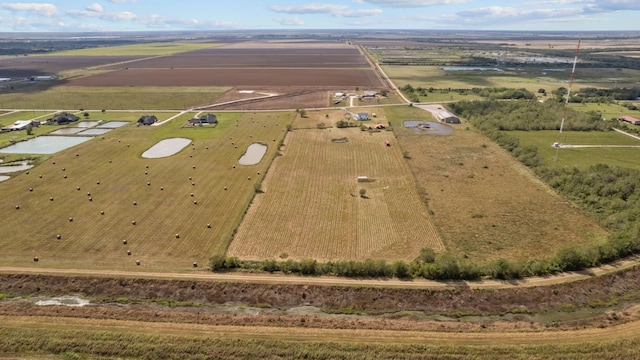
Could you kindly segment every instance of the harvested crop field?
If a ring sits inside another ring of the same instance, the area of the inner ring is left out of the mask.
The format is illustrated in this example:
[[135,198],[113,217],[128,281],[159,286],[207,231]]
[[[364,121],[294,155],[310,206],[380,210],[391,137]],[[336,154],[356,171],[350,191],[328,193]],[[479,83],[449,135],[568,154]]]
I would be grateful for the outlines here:
[[373,71],[368,69],[280,69],[255,69],[251,68],[215,69],[132,69],[115,71],[78,79],[71,80],[69,85],[84,86],[325,86],[348,87],[382,87],[381,82]]
[[249,42],[197,50],[178,54],[144,59],[102,68],[113,71],[72,80],[70,85],[91,86],[289,86],[314,86],[379,88],[384,86],[365,56],[354,46],[341,43],[281,43],[274,47],[272,43],[261,43]]
[[[291,114],[219,114],[217,127],[182,127],[195,114],[187,113],[161,126],[121,127],[78,146],[56,154],[34,168],[0,184],[3,200],[0,247],[5,265],[80,268],[109,268],[172,271],[191,268],[194,261],[204,267],[211,255],[223,253],[253,194],[255,184],[261,180],[257,172],[265,173],[277,149],[270,145],[264,160],[254,166],[238,166],[238,159],[250,144],[258,141],[275,145],[285,134],[284,130],[291,118]],[[191,138],[193,145],[168,158],[144,159],[139,155],[161,140],[175,137]],[[171,114],[156,114],[163,121]]]
[[[409,108],[386,108],[386,114],[392,121],[400,146],[411,155],[408,163],[434,214],[434,219],[448,251],[476,262],[484,262],[502,258],[518,261],[544,258],[565,247],[602,241],[606,238],[607,232],[570,202],[563,198],[541,181],[527,168],[487,138],[477,132],[467,124],[454,126],[456,130],[454,134],[437,136],[419,133],[401,126],[403,120],[420,116],[422,110]],[[426,120],[432,119],[430,113],[424,112],[421,117]]]
[[[289,132],[282,150],[284,156],[276,158],[262,185],[263,194],[257,194],[229,248],[227,255],[251,259],[258,259],[290,257],[296,259],[309,257],[322,261],[341,259],[356,260],[374,259],[397,260],[413,260],[422,248],[429,247],[439,252],[443,249],[440,238],[424,205],[420,200],[408,169],[392,133],[388,132],[371,133],[357,129],[331,129],[302,129]],[[358,182],[358,176],[367,176],[366,181]],[[385,146],[385,139],[391,143],[390,147]],[[339,138],[348,141],[331,141]]]
[[82,56],[78,57],[60,56],[20,56],[18,57],[7,57],[0,59],[0,77],[8,77],[8,78],[55,74],[61,71],[98,66],[123,62],[141,58],[140,56]]

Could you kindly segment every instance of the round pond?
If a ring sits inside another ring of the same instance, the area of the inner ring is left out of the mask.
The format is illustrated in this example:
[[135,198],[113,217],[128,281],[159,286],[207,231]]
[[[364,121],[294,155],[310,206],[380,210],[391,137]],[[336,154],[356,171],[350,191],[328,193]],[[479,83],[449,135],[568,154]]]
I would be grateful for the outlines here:
[[171,156],[177,153],[190,144],[192,141],[191,139],[183,138],[168,138],[160,141],[144,152],[141,156],[144,158],[161,158]]
[[415,131],[424,133],[433,134],[443,135],[450,134],[454,132],[453,128],[443,123],[429,121],[415,120],[408,120],[403,123],[404,127],[411,129]]
[[238,161],[240,165],[256,165],[261,161],[267,150],[267,145],[259,143],[253,143],[249,145],[245,152],[242,156]]

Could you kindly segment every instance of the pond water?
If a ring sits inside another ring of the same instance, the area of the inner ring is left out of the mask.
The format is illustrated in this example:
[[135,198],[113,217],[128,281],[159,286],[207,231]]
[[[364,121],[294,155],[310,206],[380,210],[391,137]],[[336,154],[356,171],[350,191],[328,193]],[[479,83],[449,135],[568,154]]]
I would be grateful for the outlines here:
[[52,154],[80,144],[92,139],[92,137],[84,136],[40,136],[26,141],[19,142],[4,148],[0,148],[0,153],[23,154]]
[[0,174],[3,174],[17,172],[27,170],[33,167],[34,165],[29,163],[28,161],[18,161],[20,162],[15,162],[7,163],[6,165],[0,166]]
[[12,177],[8,176],[0,175],[0,182],[5,181],[11,178]]
[[79,128],[75,127],[77,128],[65,128],[59,129],[51,133],[51,135],[74,135],[83,130],[83,128]]
[[102,135],[114,129],[91,128],[93,129],[88,129],[83,131],[78,134],[81,135],[89,135],[93,136],[98,135]]
[[262,159],[268,149],[267,145],[259,143],[253,143],[249,145],[245,152],[239,160],[238,163],[241,165],[255,165],[259,163]]
[[105,128],[112,129],[121,127],[130,123],[126,121],[112,121],[110,122],[104,123],[99,125],[98,127],[101,128]]
[[191,139],[183,138],[168,138],[160,141],[144,152],[141,156],[144,158],[161,158],[171,156],[177,153],[190,144],[192,141]]
[[431,134],[436,134],[443,135],[450,134],[454,132],[453,128],[443,123],[429,121],[413,120],[408,120],[403,123],[404,127],[409,128],[415,131],[420,132]]
[[444,66],[440,69],[447,71],[472,71],[476,70],[481,71],[496,71],[500,72],[504,71],[502,69],[487,67],[476,67],[456,66]]
[[100,121],[83,121],[78,123],[77,126],[77,127],[82,128],[88,128],[96,126],[102,124],[103,121],[99,120]]

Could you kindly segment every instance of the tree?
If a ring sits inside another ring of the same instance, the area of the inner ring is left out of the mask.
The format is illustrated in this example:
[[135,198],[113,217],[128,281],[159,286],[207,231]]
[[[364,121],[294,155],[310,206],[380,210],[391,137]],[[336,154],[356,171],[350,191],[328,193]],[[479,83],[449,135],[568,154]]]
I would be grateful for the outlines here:
[[360,189],[359,191],[360,197],[365,199],[367,198],[366,193],[366,189]]
[[83,116],[86,118],[87,118],[91,115],[87,112],[84,112]]
[[299,113],[302,118],[306,118],[307,116],[307,111],[304,109],[298,109],[297,112]]

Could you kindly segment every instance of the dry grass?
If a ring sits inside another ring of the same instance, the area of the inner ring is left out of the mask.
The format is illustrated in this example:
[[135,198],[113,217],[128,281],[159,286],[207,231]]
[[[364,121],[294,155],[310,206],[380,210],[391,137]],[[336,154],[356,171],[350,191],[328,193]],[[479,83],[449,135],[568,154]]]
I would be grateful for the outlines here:
[[516,261],[547,257],[563,247],[602,240],[607,233],[573,205],[558,195],[502,149],[466,124],[455,126],[456,132],[452,135],[440,136],[417,133],[402,127],[401,120],[414,119],[428,119],[431,115],[418,109],[404,108],[387,109],[387,116],[392,120],[400,146],[412,155],[408,163],[419,185],[425,192],[429,202],[429,207],[435,214],[434,219],[447,249],[453,253],[480,262],[503,258]]
[[[431,247],[438,251],[442,250],[442,244],[424,205],[420,200],[411,176],[392,133],[388,132],[371,133],[354,128],[348,129],[321,129],[295,130],[288,134],[283,151],[284,155],[276,159],[263,184],[264,194],[257,195],[228,251],[228,255],[254,259],[277,258],[283,252],[296,259],[310,257],[322,261],[339,259],[362,260],[369,258],[413,260],[422,247]],[[294,126],[305,126],[300,123],[314,122],[313,118],[294,121]],[[368,176],[371,182],[357,182],[357,176]],[[347,138],[347,142],[334,143],[332,139]],[[367,191],[364,198],[360,196],[360,189]],[[391,147],[385,146],[385,139],[392,143]]]
[[[34,256],[40,257],[37,266],[74,268],[115,268],[165,271],[190,268],[195,261],[204,266],[211,255],[224,252],[254,192],[254,186],[260,179],[255,172],[265,172],[276,151],[274,144],[286,134],[282,131],[291,118],[289,114],[219,114],[221,124],[215,128],[181,128],[191,113],[159,127],[124,127],[57,154],[41,165],[0,184],[3,199],[0,246],[3,250],[3,265],[32,266]],[[139,155],[159,140],[171,137],[185,137],[194,140],[195,148],[189,146],[175,156],[159,159],[143,159]],[[254,166],[238,166],[237,161],[248,145],[257,141],[270,144],[265,160]],[[137,259],[141,260],[141,267],[134,264]],[[127,257],[126,250],[131,250],[132,255]],[[63,239],[55,239],[58,233]]]

